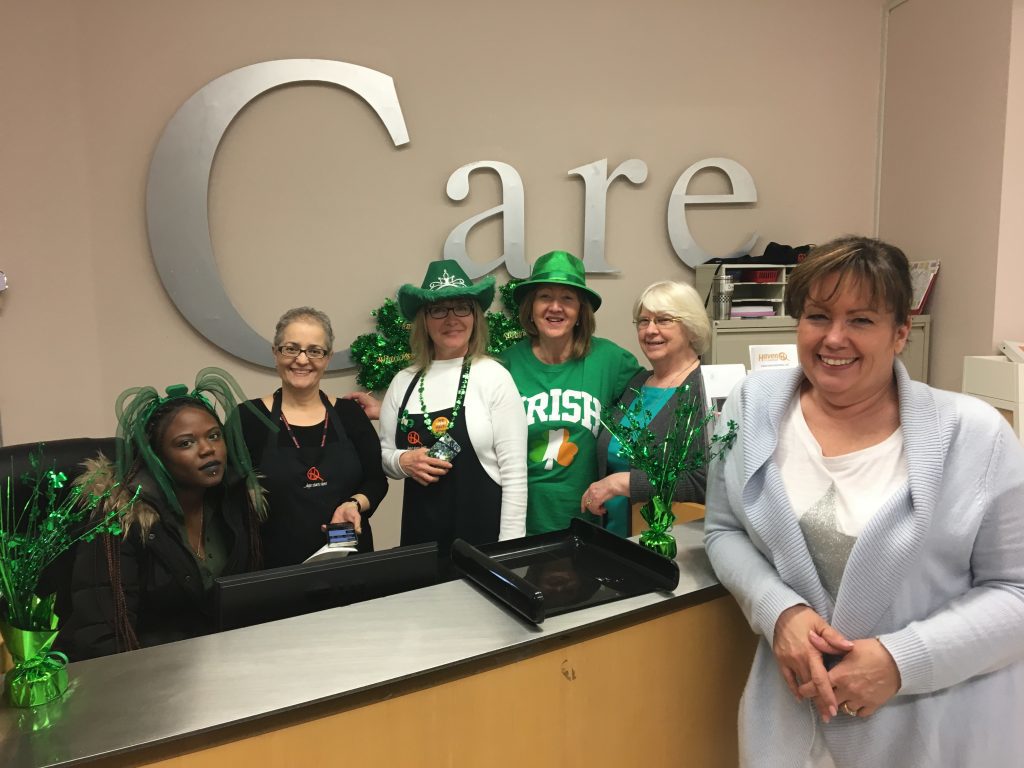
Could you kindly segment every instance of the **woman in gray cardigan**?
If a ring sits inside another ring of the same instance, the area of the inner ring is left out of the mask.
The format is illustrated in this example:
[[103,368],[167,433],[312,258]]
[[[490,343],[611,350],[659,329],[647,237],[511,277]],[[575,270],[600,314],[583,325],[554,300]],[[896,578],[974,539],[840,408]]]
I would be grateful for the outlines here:
[[732,451],[710,468],[704,541],[712,564],[761,638],[739,712],[740,748],[743,764],[761,766],[989,766],[1019,764],[1024,744],[1024,450],[1002,417],[982,402],[913,382],[896,357],[907,342],[911,285],[906,258],[899,249],[867,238],[843,238],[815,249],[794,272],[787,293],[787,311],[798,320],[799,368],[750,375],[729,397],[722,417],[739,423],[739,437]]
[[[633,317],[639,345],[653,369],[641,371],[629,381],[619,401],[625,417],[637,422],[651,416],[648,427],[659,438],[664,439],[671,427],[675,413],[680,404],[680,387],[685,384],[685,398],[693,398],[700,408],[694,418],[702,418],[705,413],[705,395],[699,357],[710,343],[710,325],[700,297],[692,286],[678,282],[662,281],[653,284],[644,290],[634,304]],[[618,455],[619,443],[603,428],[597,440],[598,480],[588,487],[581,500],[581,510],[603,516],[605,528],[624,537],[637,533],[630,530],[630,504],[650,500],[654,492],[646,473],[630,466],[628,461]],[[681,474],[677,481],[673,500],[704,503],[706,468],[692,472]],[[704,442],[709,438],[710,427],[705,427]]]

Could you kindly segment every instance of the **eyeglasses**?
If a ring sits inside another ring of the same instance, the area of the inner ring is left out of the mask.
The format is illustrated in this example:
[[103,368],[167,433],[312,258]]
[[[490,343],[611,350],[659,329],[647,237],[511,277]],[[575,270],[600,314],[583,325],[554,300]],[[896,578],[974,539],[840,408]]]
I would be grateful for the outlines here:
[[441,320],[448,317],[449,312],[453,313],[456,317],[466,317],[472,314],[472,306],[467,303],[461,303],[452,306],[436,305],[432,305],[426,308],[427,313],[432,319]]
[[308,348],[302,348],[293,344],[283,344],[276,348],[277,352],[282,356],[291,359],[296,358],[304,352],[308,360],[317,360],[325,358],[329,351],[317,346],[313,346]]
[[667,316],[659,316],[652,318],[641,318],[634,321],[634,323],[639,330],[646,330],[652,323],[658,328],[667,328],[678,322],[680,322],[678,318]]

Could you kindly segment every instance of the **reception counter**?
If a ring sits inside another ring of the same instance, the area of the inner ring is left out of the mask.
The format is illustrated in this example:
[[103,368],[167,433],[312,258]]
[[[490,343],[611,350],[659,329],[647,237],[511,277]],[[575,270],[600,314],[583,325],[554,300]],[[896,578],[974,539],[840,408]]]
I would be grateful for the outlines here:
[[468,583],[456,581],[373,601],[281,621],[70,665],[70,690],[59,700],[31,710],[0,709],[0,765],[10,768],[75,764],[189,766],[277,765],[438,766],[734,766],[736,762],[736,710],[756,641],[731,597],[717,583],[701,545],[701,522],[676,527],[681,578],[676,592],[645,595],[549,618],[539,628],[521,621]]

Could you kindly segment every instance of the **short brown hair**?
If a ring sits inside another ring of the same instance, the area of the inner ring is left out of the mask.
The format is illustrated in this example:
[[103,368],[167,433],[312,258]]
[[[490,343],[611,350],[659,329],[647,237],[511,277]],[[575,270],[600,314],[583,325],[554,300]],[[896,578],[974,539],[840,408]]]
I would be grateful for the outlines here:
[[859,236],[845,236],[813,248],[802,263],[793,270],[786,287],[785,306],[787,314],[797,320],[801,317],[812,288],[826,277],[837,274],[840,278],[832,295],[839,291],[846,278],[851,278],[867,290],[873,304],[893,313],[898,325],[905,325],[908,320],[913,291],[908,261],[901,249],[877,239]]
[[[412,355],[412,366],[420,370],[425,370],[434,359],[434,344],[430,337],[426,323],[427,308],[438,302],[422,304],[412,321],[410,335],[410,348]],[[489,327],[479,302],[471,298],[464,300],[472,307],[473,327],[468,343],[467,358],[478,358],[486,355],[489,339]],[[461,297],[448,301],[463,301]]]
[[536,296],[540,289],[549,286],[560,288],[570,288],[577,296],[580,308],[577,324],[573,329],[573,342],[570,358],[576,360],[586,357],[590,353],[591,341],[596,329],[596,323],[594,311],[587,296],[573,286],[569,286],[558,283],[540,283],[531,287],[525,294],[519,306],[519,316],[520,324],[527,336],[533,339],[539,338],[539,333],[532,317],[532,309]]

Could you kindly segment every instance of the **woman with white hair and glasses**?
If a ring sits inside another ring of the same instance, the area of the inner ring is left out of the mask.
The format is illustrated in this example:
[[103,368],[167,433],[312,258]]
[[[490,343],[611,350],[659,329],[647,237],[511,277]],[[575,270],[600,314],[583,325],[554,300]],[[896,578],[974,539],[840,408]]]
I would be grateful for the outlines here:
[[[641,371],[630,380],[619,402],[623,409],[623,418],[635,423],[649,418],[648,426],[659,438],[664,438],[671,427],[676,409],[692,397],[700,407],[694,418],[702,418],[705,412],[705,397],[699,357],[710,343],[710,325],[699,295],[691,286],[679,282],[661,281],[646,288],[634,304],[633,317],[639,345],[653,369]],[[588,487],[581,500],[580,509],[604,516],[606,529],[623,536],[635,534],[630,529],[630,509],[632,503],[647,501],[652,497],[653,489],[645,472],[630,467],[629,462],[618,454],[622,446],[605,428],[598,436],[599,479]],[[681,474],[676,485],[674,501],[705,502],[706,469],[702,468],[693,472]],[[711,434],[709,425],[703,434],[706,442]],[[678,389],[688,384],[689,390]]]
[[373,551],[373,538],[368,520],[388,491],[388,483],[381,466],[380,442],[372,425],[357,402],[342,399],[330,400],[319,387],[332,355],[334,336],[328,315],[310,307],[299,307],[285,312],[277,323],[272,347],[281,385],[273,394],[249,402],[278,428],[269,430],[263,420],[245,408],[239,410],[245,441],[268,495],[270,514],[262,529],[264,566],[274,567],[301,563],[327,542],[322,527],[329,523],[352,522],[359,536],[358,551]]

